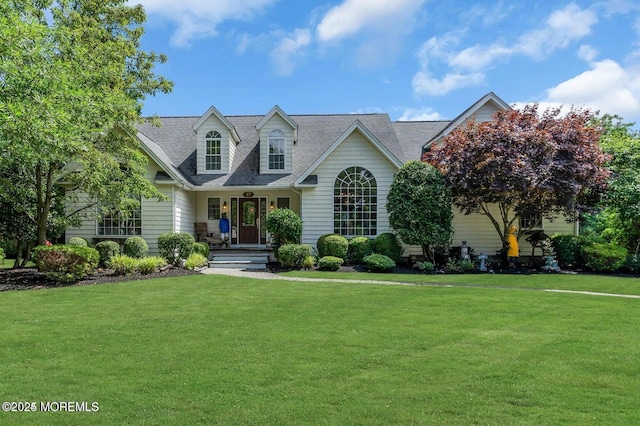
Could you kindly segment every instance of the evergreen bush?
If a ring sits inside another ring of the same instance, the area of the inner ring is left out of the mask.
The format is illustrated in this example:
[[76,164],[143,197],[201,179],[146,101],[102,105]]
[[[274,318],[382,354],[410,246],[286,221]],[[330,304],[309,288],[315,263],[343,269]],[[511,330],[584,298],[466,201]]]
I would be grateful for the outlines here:
[[278,248],[278,259],[282,267],[287,268],[301,268],[305,259],[311,255],[311,246],[304,244],[286,244]]
[[397,238],[395,234],[391,233],[382,233],[375,238],[373,242],[373,253],[381,254],[386,256],[393,260],[394,262],[398,262],[403,251],[403,249]]
[[367,266],[368,270],[374,272],[391,272],[395,268],[396,264],[391,258],[385,255],[374,253],[364,258],[364,261]]
[[318,269],[325,271],[337,271],[343,263],[343,259],[333,256],[324,256],[319,259],[318,264]]
[[141,237],[137,236],[133,236],[126,239],[122,249],[123,254],[127,255],[131,257],[139,259],[144,257],[148,252],[148,245],[145,240]]
[[95,248],[99,254],[99,266],[106,267],[111,258],[116,255],[120,253],[120,247],[118,243],[114,241],[106,240],[108,241],[102,241],[96,244]]
[[208,244],[203,242],[195,242],[193,245],[193,253],[198,253],[208,258],[210,253],[210,249]]
[[583,258],[584,256],[586,266],[592,270],[598,272],[616,271],[625,265],[628,253],[626,248],[612,243],[593,243],[583,249]]
[[190,233],[176,233],[172,232],[159,235],[158,240],[158,247],[160,255],[170,264],[178,267],[181,259],[187,259],[193,250],[193,245],[195,242],[195,238]]
[[349,241],[348,252],[348,258],[351,264],[364,264],[364,258],[372,253],[372,244],[371,240],[367,237],[359,236],[355,237]]
[[274,242],[277,246],[294,243],[298,242],[302,234],[303,225],[300,217],[294,212],[287,208],[279,208],[281,209],[276,209],[267,215],[265,222],[266,229],[272,234],[275,241]]
[[73,237],[69,239],[68,244],[69,245],[83,247],[88,247],[89,245],[87,240],[81,237]]
[[348,250],[349,242],[346,237],[338,234],[328,234],[319,238],[317,247],[318,251],[320,257],[330,256],[337,257],[342,259],[346,259],[348,254]]
[[567,234],[557,234],[551,237],[551,244],[558,262],[561,267],[571,267],[576,268],[584,266],[584,259],[582,253],[583,248],[589,243],[583,238],[578,236]]

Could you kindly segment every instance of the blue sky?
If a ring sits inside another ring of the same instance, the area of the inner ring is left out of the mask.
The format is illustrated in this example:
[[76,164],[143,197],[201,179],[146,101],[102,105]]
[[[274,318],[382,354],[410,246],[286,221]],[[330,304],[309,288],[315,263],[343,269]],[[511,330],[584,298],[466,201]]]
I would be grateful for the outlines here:
[[640,4],[637,0],[573,1],[545,1],[305,0],[131,0],[144,5],[148,16],[142,48],[166,54],[169,60],[156,71],[175,82],[173,93],[147,98],[143,113],[147,115],[173,116],[202,115],[212,104],[225,115],[266,114],[276,103],[288,114],[360,113],[387,112],[393,120],[431,120],[452,119],[490,90],[510,104],[538,102],[543,108],[560,104],[583,106],[640,123]]

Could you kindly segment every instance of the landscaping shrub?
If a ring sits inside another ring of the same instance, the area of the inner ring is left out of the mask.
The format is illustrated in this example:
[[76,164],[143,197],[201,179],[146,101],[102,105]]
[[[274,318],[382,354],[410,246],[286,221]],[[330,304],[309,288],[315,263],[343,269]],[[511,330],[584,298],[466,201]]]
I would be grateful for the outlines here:
[[595,272],[615,271],[625,265],[628,253],[626,248],[612,243],[593,243],[583,249],[583,256],[585,261],[585,265]]
[[83,278],[93,271],[97,267],[99,260],[99,253],[93,248],[70,245],[60,245],[44,246],[36,246],[33,251],[33,259],[37,266],[39,271],[45,274],[46,278],[61,282],[71,282],[79,280]]
[[374,253],[364,258],[364,262],[365,262],[369,271],[378,272],[391,272],[395,268],[396,264],[391,258],[385,255]]
[[193,253],[198,253],[208,258],[208,257],[210,253],[209,245],[207,243],[201,242],[195,242],[193,245]]
[[455,259],[451,258],[447,263],[445,267],[446,272],[453,273],[459,273],[470,272],[475,270],[475,265],[472,261],[468,260]]
[[391,233],[382,233],[376,237],[373,241],[373,253],[381,254],[386,256],[393,260],[394,262],[398,262],[403,251],[403,249],[397,238],[395,234]]
[[126,239],[123,248],[122,253],[131,257],[138,259],[143,258],[148,252],[148,245],[145,240],[141,237],[137,236],[133,236]]
[[192,253],[186,260],[185,264],[185,268],[190,269],[201,268],[207,266],[208,262],[207,257],[199,253]]
[[167,263],[165,259],[161,257],[157,256],[149,256],[138,260],[137,265],[137,269],[141,274],[146,275],[153,273],[157,271],[162,267],[164,267]]
[[349,243],[346,237],[338,234],[328,234],[319,238],[317,247],[318,251],[320,257],[324,257],[329,256],[337,257],[342,259],[346,259],[348,254],[348,249]]
[[349,241],[348,252],[348,258],[351,264],[360,264],[364,263],[364,258],[372,253],[372,242],[368,237],[360,236],[359,237],[355,237]]
[[120,247],[118,243],[114,241],[102,241],[97,243],[95,247],[99,254],[99,266],[106,267],[111,258],[116,255],[120,253]]
[[289,209],[285,208],[276,209],[267,215],[265,222],[266,229],[273,235],[275,245],[277,246],[294,243],[298,242],[302,234],[303,225],[301,219],[296,213]]
[[325,271],[337,271],[343,263],[343,259],[333,256],[325,256],[320,258],[318,262],[318,269]]
[[315,265],[315,257],[311,255],[308,255],[304,260],[302,264],[302,267],[305,269],[310,269],[314,267]]
[[301,268],[305,259],[311,255],[311,246],[304,244],[286,244],[278,248],[278,259],[282,267],[287,268]]
[[186,233],[172,233],[159,234],[158,241],[158,248],[161,256],[170,264],[178,267],[181,259],[187,259],[193,250],[193,245],[195,242],[193,235]]
[[423,262],[418,262],[417,261],[413,268],[420,270],[421,272],[428,273],[433,273],[435,269],[435,265],[433,263],[426,261],[421,261]]
[[139,259],[123,254],[118,254],[113,256],[107,265],[113,270],[115,275],[128,275],[133,273],[138,270]]
[[573,268],[584,266],[584,259],[582,255],[582,250],[587,244],[585,239],[574,235],[564,234],[557,234],[551,237],[551,244],[558,262],[561,267],[575,267]]
[[68,244],[69,245],[83,247],[88,247],[89,245],[87,240],[81,237],[73,237],[69,239]]

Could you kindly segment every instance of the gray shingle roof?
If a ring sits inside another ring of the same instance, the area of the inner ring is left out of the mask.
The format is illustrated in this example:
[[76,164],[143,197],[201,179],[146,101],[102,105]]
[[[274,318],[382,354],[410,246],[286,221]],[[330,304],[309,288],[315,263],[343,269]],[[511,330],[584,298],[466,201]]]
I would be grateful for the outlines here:
[[155,127],[150,124],[141,124],[138,129],[142,136],[140,141],[171,169],[176,170],[191,184],[200,187],[239,186],[290,186],[358,119],[390,152],[402,162],[420,158],[421,147],[448,124],[448,122],[391,122],[387,114],[343,114],[339,115],[289,115],[298,125],[298,139],[294,146],[294,168],[292,174],[259,174],[259,142],[256,126],[264,116],[260,115],[244,116],[225,116],[234,127],[242,140],[237,146],[230,174],[210,175],[198,175],[196,171],[196,135],[192,127],[201,117],[160,117],[161,127]]

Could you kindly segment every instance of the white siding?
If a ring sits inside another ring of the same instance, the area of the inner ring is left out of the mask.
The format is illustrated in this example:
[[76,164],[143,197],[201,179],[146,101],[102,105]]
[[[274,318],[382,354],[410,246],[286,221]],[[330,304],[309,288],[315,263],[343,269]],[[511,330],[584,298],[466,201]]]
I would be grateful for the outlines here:
[[483,105],[476,111],[474,113],[470,118],[474,119],[477,122],[493,121],[493,114],[499,110],[498,106],[492,102],[488,102]]
[[[280,115],[274,114],[260,129],[260,174],[273,174],[292,173],[294,157],[293,154],[293,142],[294,130]],[[284,131],[285,137],[285,170],[269,170],[269,164],[268,160],[269,152],[268,136],[270,131],[277,129]]]
[[194,233],[194,228],[196,204],[196,198],[194,193],[186,191],[183,189],[176,189],[174,192],[174,231],[177,232]]
[[[229,130],[215,115],[211,115],[201,126],[197,131],[197,174],[225,174],[229,172],[232,159],[231,156],[231,145],[235,144],[231,137]],[[205,137],[208,132],[214,130],[219,132],[221,136],[221,170],[205,170],[205,156],[206,152]]]
[[158,254],[157,240],[159,235],[173,230],[173,221],[172,210],[174,193],[173,186],[167,185],[158,186],[159,191],[169,199],[161,201],[154,199],[142,199],[142,233],[141,237],[144,238],[148,245],[150,254]]
[[304,223],[302,242],[315,246],[320,235],[334,232],[334,223],[333,219],[334,199],[333,193],[335,180],[339,173],[349,167],[358,166],[368,169],[375,177],[378,190],[378,201],[377,210],[378,214],[377,233],[390,232],[387,212],[385,207],[388,192],[397,168],[378,152],[373,146],[360,132],[356,131],[349,136],[318,168],[311,173],[318,175],[318,184],[316,188],[303,188],[301,217]]

